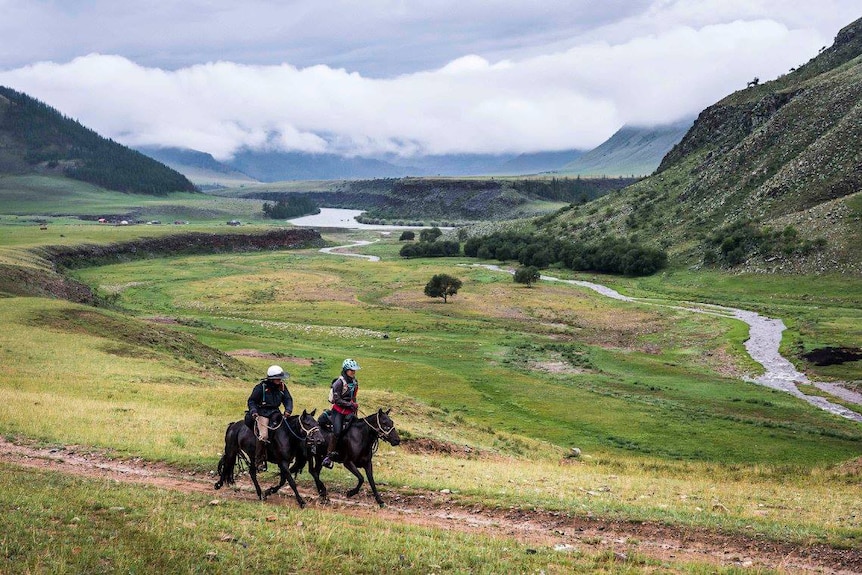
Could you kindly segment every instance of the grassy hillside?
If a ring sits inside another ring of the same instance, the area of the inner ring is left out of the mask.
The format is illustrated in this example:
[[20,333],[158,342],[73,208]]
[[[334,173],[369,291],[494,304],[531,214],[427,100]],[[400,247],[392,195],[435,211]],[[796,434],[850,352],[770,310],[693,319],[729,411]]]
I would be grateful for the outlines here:
[[703,111],[685,137],[665,158],[655,175],[587,207],[562,214],[546,228],[550,233],[570,235],[584,239],[606,234],[635,235],[666,247],[678,263],[743,268],[750,271],[787,271],[859,273],[862,269],[862,242],[860,238],[860,168],[862,161],[857,143],[862,139],[859,102],[862,95],[862,27],[858,20],[840,32],[834,45],[798,69],[774,81],[753,86],[733,94]]
[[64,176],[116,191],[155,195],[163,195],[173,192],[195,192],[195,186],[179,173],[138,152],[106,139],[72,119],[64,117],[56,110],[20,92],[0,86],[0,174],[40,174]]

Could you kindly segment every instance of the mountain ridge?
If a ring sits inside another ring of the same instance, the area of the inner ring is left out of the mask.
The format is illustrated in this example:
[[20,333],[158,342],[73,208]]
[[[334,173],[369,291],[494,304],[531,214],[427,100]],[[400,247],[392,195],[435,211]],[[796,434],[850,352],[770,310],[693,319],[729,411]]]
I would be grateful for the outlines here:
[[573,209],[551,218],[544,231],[557,234],[574,229],[578,238],[608,235],[647,237],[668,250],[673,260],[693,266],[714,265],[751,271],[829,272],[862,273],[862,195],[862,155],[858,144],[862,139],[862,18],[842,29],[833,45],[788,74],[766,83],[753,82],[746,88],[729,95],[703,110],[680,142],[669,151],[653,175],[621,191],[602,198],[588,209]]
[[196,188],[185,176],[141,153],[103,137],[75,120],[65,117],[57,110],[25,94],[0,85],[0,173],[15,174],[47,174],[75,179],[115,191],[153,195],[164,195],[175,191],[196,192]]

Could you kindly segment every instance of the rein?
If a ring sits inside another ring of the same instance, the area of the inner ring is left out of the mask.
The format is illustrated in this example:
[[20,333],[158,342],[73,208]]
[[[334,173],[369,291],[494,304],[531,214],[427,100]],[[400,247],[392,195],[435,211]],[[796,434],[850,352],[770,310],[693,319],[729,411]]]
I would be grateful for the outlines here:
[[374,414],[377,416],[376,426],[369,422],[370,416],[365,416],[362,420],[370,427],[380,436],[382,436],[388,443],[389,439],[388,436],[395,428],[394,423],[388,430],[384,430],[382,425],[380,423],[379,412]]
[[[319,426],[315,425],[307,429],[303,424],[301,417],[295,416],[297,420],[300,430],[303,434],[302,436],[295,431],[291,425],[285,425],[291,434],[297,439],[301,441],[306,440],[315,433],[319,431]],[[283,422],[288,418],[283,418],[282,421]]]

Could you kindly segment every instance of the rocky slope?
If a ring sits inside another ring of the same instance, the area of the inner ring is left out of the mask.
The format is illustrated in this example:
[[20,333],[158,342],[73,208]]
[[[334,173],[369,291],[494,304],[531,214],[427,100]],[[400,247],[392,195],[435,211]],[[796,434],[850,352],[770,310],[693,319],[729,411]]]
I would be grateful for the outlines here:
[[549,223],[550,231],[589,237],[602,234],[639,235],[666,247],[678,262],[715,264],[752,270],[857,273],[862,271],[862,136],[862,19],[841,30],[833,45],[802,66],[773,81],[753,85],[728,96],[702,112],[681,141],[663,159],[656,174],[585,209],[570,211]]

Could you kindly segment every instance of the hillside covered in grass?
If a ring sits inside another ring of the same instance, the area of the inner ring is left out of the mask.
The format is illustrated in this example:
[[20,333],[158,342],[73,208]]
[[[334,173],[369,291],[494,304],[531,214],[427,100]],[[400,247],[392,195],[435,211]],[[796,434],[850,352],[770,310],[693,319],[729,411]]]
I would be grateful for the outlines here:
[[25,175],[29,174],[58,175],[79,180],[114,191],[162,196],[172,192],[195,192],[195,186],[182,174],[142,154],[103,137],[72,119],[62,116],[57,110],[20,92],[0,86],[0,174]]
[[761,84],[753,80],[746,89],[736,92],[703,111],[683,139],[666,155],[655,175],[587,206],[567,209],[545,223],[546,232],[586,239],[604,235],[635,236],[666,248],[676,262],[757,271],[862,272],[862,153],[859,146],[862,136],[862,28],[861,19],[840,30],[833,45],[802,66],[773,81]]

